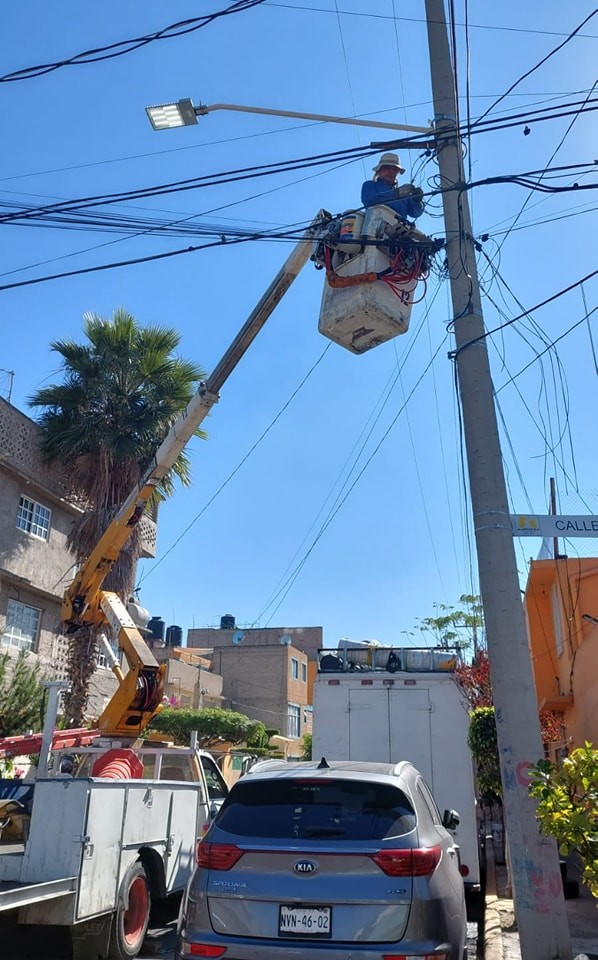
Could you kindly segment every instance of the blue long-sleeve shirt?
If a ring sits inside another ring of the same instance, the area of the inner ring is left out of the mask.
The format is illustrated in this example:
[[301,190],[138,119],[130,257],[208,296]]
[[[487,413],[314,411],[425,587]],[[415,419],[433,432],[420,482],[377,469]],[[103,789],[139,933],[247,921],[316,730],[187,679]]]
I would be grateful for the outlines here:
[[363,206],[367,208],[377,204],[383,204],[391,208],[403,219],[420,217],[424,210],[424,206],[422,202],[410,197],[404,198],[397,198],[397,188],[389,187],[383,180],[369,180],[364,182],[361,191],[361,201]]

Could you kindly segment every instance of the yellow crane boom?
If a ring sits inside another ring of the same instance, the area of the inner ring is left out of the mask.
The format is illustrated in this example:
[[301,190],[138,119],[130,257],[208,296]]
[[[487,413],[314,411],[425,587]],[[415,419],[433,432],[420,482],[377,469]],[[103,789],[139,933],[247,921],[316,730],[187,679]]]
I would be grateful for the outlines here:
[[[102,585],[132,531],[143,515],[145,507],[154,490],[219,398],[219,391],[309,258],[314,237],[328,216],[321,211],[291,253],[208,379],[200,384],[195,395],[173,424],[139,483],[122,505],[64,595],[62,606],[62,619],[69,635],[87,624],[100,630],[119,686],[99,719],[98,727],[103,736],[124,737],[138,736],[160,709],[164,692],[164,666],[158,663],[118,596],[102,590]],[[125,673],[106,640],[105,632],[109,628],[129,666]]]

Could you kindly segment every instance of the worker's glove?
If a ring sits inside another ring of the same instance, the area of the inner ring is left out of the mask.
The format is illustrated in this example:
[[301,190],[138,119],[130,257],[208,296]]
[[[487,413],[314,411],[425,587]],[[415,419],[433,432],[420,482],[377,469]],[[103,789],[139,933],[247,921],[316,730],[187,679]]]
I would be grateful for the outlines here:
[[419,188],[410,183],[402,186],[397,189],[397,197],[404,199],[413,199],[421,201],[423,197],[423,191]]

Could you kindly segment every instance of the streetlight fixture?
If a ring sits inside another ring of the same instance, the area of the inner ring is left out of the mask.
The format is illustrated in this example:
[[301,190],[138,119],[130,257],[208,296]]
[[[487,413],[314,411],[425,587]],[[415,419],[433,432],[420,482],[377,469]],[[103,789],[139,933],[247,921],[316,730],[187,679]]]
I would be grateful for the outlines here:
[[[209,105],[194,105],[190,98],[171,103],[146,107],[146,112],[154,130],[161,130],[197,124],[199,117],[218,110],[224,110],[285,117],[379,128],[422,134],[434,134],[434,128],[393,124],[380,121],[375,121],[290,111],[277,110],[243,105],[221,103]],[[417,147],[421,148],[422,144],[418,142]]]
[[196,109],[190,99],[183,99],[173,103],[146,107],[146,112],[154,130],[169,129],[182,126],[197,124],[197,118]]

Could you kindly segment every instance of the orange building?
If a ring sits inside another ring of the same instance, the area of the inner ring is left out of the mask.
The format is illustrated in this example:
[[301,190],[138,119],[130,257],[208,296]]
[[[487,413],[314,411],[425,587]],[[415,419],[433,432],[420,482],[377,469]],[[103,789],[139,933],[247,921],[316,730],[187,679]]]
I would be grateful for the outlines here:
[[560,558],[532,561],[524,601],[538,706],[540,710],[552,710],[562,715],[565,747],[568,753],[588,741],[598,748],[598,558]]

